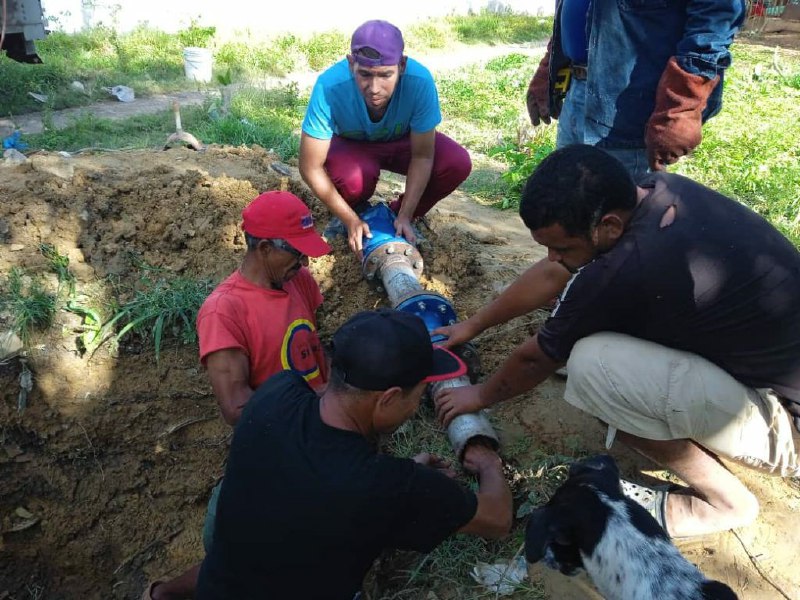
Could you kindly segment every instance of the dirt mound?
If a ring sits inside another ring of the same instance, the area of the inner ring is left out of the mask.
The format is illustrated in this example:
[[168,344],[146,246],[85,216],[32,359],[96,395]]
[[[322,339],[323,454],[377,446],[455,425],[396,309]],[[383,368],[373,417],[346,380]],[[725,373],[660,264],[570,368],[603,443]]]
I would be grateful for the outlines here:
[[[201,529],[208,493],[223,469],[231,431],[221,420],[207,380],[197,361],[196,348],[169,337],[157,363],[151,344],[136,339],[103,346],[93,355],[80,347],[81,319],[61,309],[49,330],[32,336],[24,363],[17,359],[0,364],[0,526],[0,598],[138,598],[147,580],[179,573],[202,557]],[[174,276],[218,282],[239,265],[245,245],[239,229],[241,209],[258,193],[285,185],[308,202],[321,226],[328,215],[294,175],[285,180],[270,166],[276,159],[260,148],[210,148],[202,154],[186,150],[118,152],[68,158],[44,153],[19,166],[0,168],[0,271],[6,276],[13,266],[44,276],[50,289],[58,285],[39,246],[50,243],[70,260],[78,298],[108,314],[108,305],[121,302],[149,276]],[[460,315],[471,315],[541,254],[515,215],[498,213],[455,194],[430,213],[423,285],[452,298]],[[497,408],[494,416],[507,448],[516,448],[519,462],[545,452],[574,453],[602,451],[603,430],[560,399],[564,384],[551,380],[530,395]],[[800,492],[781,481],[748,476],[751,487],[758,490],[764,507],[761,523],[741,535],[772,577],[798,598],[789,573],[798,546]],[[326,298],[319,326],[323,339],[355,311],[384,305],[385,295],[363,280],[359,266],[340,240],[331,255],[311,263]],[[726,580],[746,598],[774,598],[776,593],[756,572],[736,539],[728,533],[685,552],[712,575]],[[533,332],[543,317],[533,315],[494,329],[476,340],[486,372],[493,370],[512,348]],[[30,369],[34,383],[24,413],[17,410],[22,368]],[[579,598],[584,594],[547,574],[552,597]],[[621,451],[623,472],[647,465]]]

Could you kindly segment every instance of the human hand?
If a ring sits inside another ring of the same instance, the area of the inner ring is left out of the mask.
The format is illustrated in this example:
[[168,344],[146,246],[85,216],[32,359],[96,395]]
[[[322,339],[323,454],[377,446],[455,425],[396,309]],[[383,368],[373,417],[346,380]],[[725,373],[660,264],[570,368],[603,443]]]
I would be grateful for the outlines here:
[[654,109],[647,123],[645,131],[645,140],[646,152],[650,168],[655,171],[663,171],[667,165],[675,163],[678,159],[692,151],[702,141],[702,114],[707,104],[707,100],[719,82],[719,76],[711,79],[684,71],[673,56],[668,62],[658,84]]
[[446,428],[456,416],[463,414],[474,413],[486,407],[485,403],[480,396],[482,385],[478,384],[453,388],[448,388],[441,390],[434,400],[437,419]]
[[456,475],[455,471],[451,468],[451,463],[435,454],[424,452],[413,457],[414,462],[430,467],[453,479]]
[[496,451],[479,439],[469,443],[463,453],[463,468],[468,472],[474,474],[478,474],[483,471],[493,468],[502,469],[502,462]]
[[357,215],[354,218],[346,223],[348,235],[348,243],[351,250],[355,253],[360,261],[363,257],[363,238],[373,238],[368,224],[360,219]]
[[[546,52],[532,78],[529,84],[526,97],[526,103],[528,112],[532,125],[537,126],[542,122],[548,125],[551,121],[550,104],[550,95],[549,68],[551,43],[548,43]],[[552,115],[555,119],[558,115]]]
[[448,326],[444,326],[433,330],[431,336],[442,335],[448,338],[438,344],[445,348],[450,349],[470,341],[478,333],[474,331],[469,319]]
[[396,236],[405,238],[410,244],[416,244],[416,236],[409,217],[403,215],[399,215],[394,219],[395,234]]

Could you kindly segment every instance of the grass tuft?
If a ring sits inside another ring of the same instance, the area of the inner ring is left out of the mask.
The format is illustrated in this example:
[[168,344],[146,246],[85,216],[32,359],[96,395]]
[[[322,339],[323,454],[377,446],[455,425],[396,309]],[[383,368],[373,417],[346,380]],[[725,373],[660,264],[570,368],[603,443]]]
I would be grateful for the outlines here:
[[67,286],[67,295],[71,297],[75,291],[76,280],[74,275],[69,269],[69,258],[59,253],[58,249],[54,245],[47,243],[43,243],[38,246],[41,254],[47,259],[50,269],[56,276],[58,280],[60,290],[62,286]]
[[[194,344],[197,340],[195,325],[197,314],[203,302],[215,286],[209,281],[177,277],[172,279],[162,278],[154,279],[145,274],[140,283],[140,289],[135,292],[131,300],[114,308],[112,317],[102,326],[101,343],[113,338],[117,343],[128,334],[133,334],[152,341],[155,353],[156,363],[159,359],[164,339],[171,337],[185,344]],[[118,331],[113,333],[118,326]]]
[[27,275],[24,270],[18,267],[12,267],[8,275],[0,286],[0,310],[8,314],[14,331],[27,347],[33,330],[47,328],[52,322],[57,309],[57,301],[56,296],[46,290],[44,284],[40,278]]

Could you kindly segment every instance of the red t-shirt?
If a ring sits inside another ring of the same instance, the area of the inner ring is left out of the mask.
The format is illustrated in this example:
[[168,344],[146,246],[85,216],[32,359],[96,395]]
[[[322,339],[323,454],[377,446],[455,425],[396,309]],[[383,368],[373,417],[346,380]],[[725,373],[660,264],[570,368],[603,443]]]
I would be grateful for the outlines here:
[[328,376],[326,360],[316,331],[315,312],[323,300],[318,285],[305,267],[280,290],[267,289],[254,284],[241,275],[238,270],[216,287],[203,304],[198,314],[197,323],[201,361],[204,366],[209,354],[223,349],[239,349],[248,356],[250,365],[250,385],[254,390],[269,377],[283,370],[291,370],[301,375],[316,390],[325,385]]

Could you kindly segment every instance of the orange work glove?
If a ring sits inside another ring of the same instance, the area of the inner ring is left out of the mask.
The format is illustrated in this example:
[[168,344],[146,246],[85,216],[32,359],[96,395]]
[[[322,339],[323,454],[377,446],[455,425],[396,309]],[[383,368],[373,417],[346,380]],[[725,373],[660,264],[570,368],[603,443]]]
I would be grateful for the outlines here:
[[706,106],[708,98],[718,83],[720,78],[708,79],[702,76],[688,73],[681,68],[673,56],[668,62],[658,84],[654,110],[648,121],[645,132],[645,144],[650,168],[655,171],[664,170],[665,166],[674,163],[681,157],[693,150],[701,142],[702,113]]
[[528,113],[532,124],[535,126],[539,125],[540,121],[548,125],[551,121],[551,117],[558,118],[557,114],[551,114],[550,109],[550,96],[549,65],[550,61],[552,38],[548,43],[546,52],[532,78],[529,84],[526,100]]

